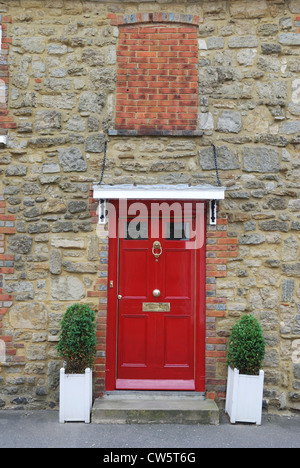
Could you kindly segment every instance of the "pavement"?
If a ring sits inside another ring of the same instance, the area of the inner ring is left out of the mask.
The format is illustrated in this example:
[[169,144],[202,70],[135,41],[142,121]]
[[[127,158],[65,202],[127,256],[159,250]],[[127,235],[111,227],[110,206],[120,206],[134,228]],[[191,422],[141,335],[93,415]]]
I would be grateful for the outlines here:
[[[58,419],[58,411],[48,410],[27,411],[23,410],[0,410],[0,448],[98,448],[102,449],[97,455],[98,459],[107,462],[124,462],[132,466],[140,461],[151,463],[157,462],[157,453],[164,453],[158,461],[172,462],[194,462],[193,453],[199,454],[196,449],[205,448],[300,448],[300,414],[275,415],[263,414],[262,425],[258,426],[250,424],[230,424],[228,416],[221,412],[219,425],[146,424],[95,424],[71,423],[59,424]],[[127,459],[125,454],[136,453],[136,458]],[[124,458],[120,459],[121,454]]]

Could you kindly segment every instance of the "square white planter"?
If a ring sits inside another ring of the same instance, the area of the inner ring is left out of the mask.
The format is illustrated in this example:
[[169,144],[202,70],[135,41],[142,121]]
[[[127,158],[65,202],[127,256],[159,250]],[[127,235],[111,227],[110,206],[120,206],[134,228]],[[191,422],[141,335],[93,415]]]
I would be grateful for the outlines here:
[[90,417],[92,406],[92,372],[90,368],[85,369],[85,374],[65,374],[65,370],[63,367],[60,371],[60,392],[59,415],[59,423],[70,422],[81,422],[90,423]]
[[261,426],[263,395],[264,377],[264,373],[261,369],[258,376],[240,374],[239,370],[228,367],[228,374],[226,400],[225,412],[230,415],[230,423],[241,422],[255,423]]

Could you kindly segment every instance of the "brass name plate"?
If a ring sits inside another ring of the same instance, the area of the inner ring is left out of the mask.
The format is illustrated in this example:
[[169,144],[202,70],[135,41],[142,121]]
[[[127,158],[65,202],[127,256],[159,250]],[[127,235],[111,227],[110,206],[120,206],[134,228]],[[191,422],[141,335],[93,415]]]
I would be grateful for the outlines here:
[[143,303],[143,309],[142,307],[143,312],[170,312],[170,303]]

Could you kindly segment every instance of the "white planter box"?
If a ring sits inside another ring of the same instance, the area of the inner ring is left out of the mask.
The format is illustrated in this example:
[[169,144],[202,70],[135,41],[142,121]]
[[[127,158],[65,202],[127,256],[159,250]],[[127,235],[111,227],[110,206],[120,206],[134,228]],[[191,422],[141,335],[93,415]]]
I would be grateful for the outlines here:
[[261,370],[258,376],[239,374],[239,370],[228,367],[228,374],[226,400],[225,412],[229,414],[231,423],[240,422],[256,423],[257,425],[261,425],[264,377],[264,371]]
[[85,374],[65,374],[65,370],[63,367],[60,371],[60,392],[59,415],[59,422],[62,423],[69,421],[77,422],[82,421],[86,423],[90,423],[90,417],[92,406],[92,371],[88,367],[85,371]]

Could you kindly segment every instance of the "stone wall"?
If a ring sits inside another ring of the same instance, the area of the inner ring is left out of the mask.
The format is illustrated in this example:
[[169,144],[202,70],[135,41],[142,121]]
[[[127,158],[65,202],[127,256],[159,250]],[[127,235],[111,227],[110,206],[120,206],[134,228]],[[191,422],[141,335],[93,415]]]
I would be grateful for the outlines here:
[[[254,0],[250,3],[243,0],[181,1],[132,1],[45,0],[42,8],[38,0],[8,0],[0,2],[4,35],[0,71],[6,84],[7,111],[1,108],[0,128],[8,134],[7,145],[0,148],[0,340],[5,343],[6,357],[0,368],[0,407],[56,408],[58,400],[58,370],[61,364],[55,350],[59,332],[59,322],[67,306],[77,301],[86,301],[98,311],[98,353],[96,365],[96,395],[104,389],[108,245],[106,228],[97,225],[96,203],[92,198],[91,187],[100,180],[103,164],[104,142],[108,139],[104,183],[190,184],[217,183],[212,144],[216,145],[219,173],[222,184],[227,188],[225,201],[219,204],[219,223],[207,231],[207,389],[211,397],[224,397],[226,377],[225,356],[226,340],[234,323],[243,313],[253,313],[261,320],[267,344],[265,363],[265,398],[267,403],[281,409],[300,407],[300,271],[299,248],[300,214],[299,190],[300,40],[300,5],[298,0]],[[165,132],[157,136],[117,132],[116,125],[119,33],[130,24],[140,24],[146,19],[150,23],[166,26],[192,24],[197,33],[198,106],[196,132],[187,136]]]

